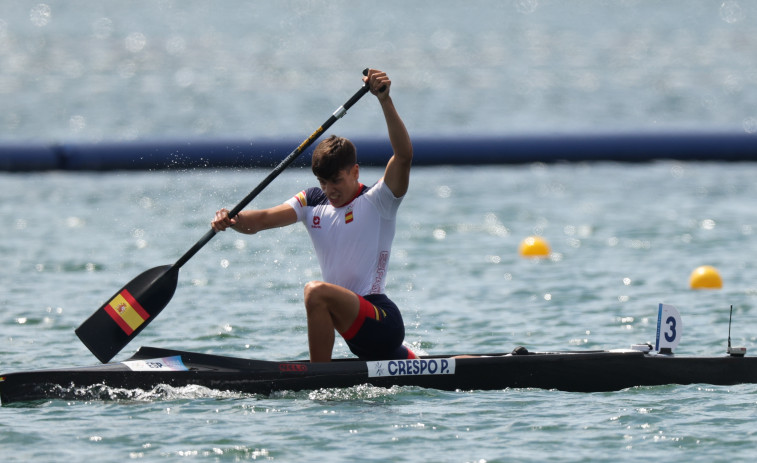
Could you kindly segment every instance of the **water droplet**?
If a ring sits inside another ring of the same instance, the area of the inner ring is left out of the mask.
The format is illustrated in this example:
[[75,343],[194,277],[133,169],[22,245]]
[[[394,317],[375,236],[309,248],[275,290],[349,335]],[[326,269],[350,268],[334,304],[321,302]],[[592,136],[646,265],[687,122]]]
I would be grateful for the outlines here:
[[538,5],[538,0],[515,0],[515,5],[516,9],[519,13],[526,14],[531,14],[537,9]]
[[30,11],[30,20],[35,26],[40,27],[44,27],[50,22],[51,18],[51,9],[49,5],[41,3],[33,7]]
[[757,133],[757,117],[749,117],[745,119],[744,118],[743,125],[744,131],[751,134],[753,133]]
[[143,50],[146,45],[147,41],[143,33],[136,32],[128,35],[125,40],[125,46],[127,50],[133,53],[137,53]]
[[738,22],[745,18],[745,14],[742,9],[738,2],[734,0],[729,0],[722,3],[720,9],[720,13],[721,19],[730,24]]

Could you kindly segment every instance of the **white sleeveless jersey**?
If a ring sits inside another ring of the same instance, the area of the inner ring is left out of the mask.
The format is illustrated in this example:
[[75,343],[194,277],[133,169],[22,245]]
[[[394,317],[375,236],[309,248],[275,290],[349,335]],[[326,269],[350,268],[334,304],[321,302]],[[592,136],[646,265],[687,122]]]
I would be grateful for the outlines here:
[[295,210],[298,218],[307,228],[315,249],[324,281],[344,287],[360,295],[377,294],[384,293],[391,246],[395,234],[396,214],[402,198],[396,198],[382,179],[370,188],[360,185],[361,190],[357,197],[346,205],[338,208],[332,206],[321,189],[316,187],[302,191],[286,202]]

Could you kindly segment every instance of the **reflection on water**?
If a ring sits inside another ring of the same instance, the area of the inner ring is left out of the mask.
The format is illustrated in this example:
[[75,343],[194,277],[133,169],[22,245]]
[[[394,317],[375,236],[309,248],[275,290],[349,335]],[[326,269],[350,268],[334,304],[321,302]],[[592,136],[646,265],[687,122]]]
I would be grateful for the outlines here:
[[[756,132],[757,66],[753,51],[756,39],[748,19],[757,16],[757,6],[749,2],[730,1],[613,2],[592,1],[569,5],[555,0],[429,4],[392,1],[376,11],[337,2],[279,2],[252,6],[244,1],[212,5],[200,1],[163,2],[97,3],[85,2],[9,2],[0,14],[0,55],[4,62],[0,85],[5,107],[0,119],[0,140],[30,139],[51,142],[78,140],[126,140],[168,137],[262,137],[307,133],[359,82],[359,71],[369,65],[390,71],[398,104],[413,133],[495,133],[699,129]],[[381,125],[380,112],[363,103],[360,117],[348,118],[339,130],[354,134],[374,134]]]

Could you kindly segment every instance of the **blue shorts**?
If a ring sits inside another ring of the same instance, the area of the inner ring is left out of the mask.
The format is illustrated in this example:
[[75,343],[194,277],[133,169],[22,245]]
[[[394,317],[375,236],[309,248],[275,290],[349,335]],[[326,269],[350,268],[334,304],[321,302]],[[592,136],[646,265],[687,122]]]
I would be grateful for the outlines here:
[[364,296],[358,296],[360,300],[360,306],[358,316],[349,329],[341,334],[353,354],[364,360],[378,360],[411,359],[418,357],[403,345],[405,332],[403,319],[397,306],[385,294],[372,294]]

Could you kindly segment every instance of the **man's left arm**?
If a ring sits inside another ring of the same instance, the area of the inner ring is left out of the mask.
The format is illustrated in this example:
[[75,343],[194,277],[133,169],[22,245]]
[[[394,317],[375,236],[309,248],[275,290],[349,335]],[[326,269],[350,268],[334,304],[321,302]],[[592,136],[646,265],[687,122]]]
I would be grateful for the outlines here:
[[371,87],[371,92],[378,97],[386,122],[390,142],[394,153],[387,164],[384,175],[384,182],[390,189],[396,198],[404,196],[408,189],[410,172],[413,154],[412,142],[405,126],[394,105],[390,95],[391,82],[386,74],[380,71],[371,69],[366,79]]

